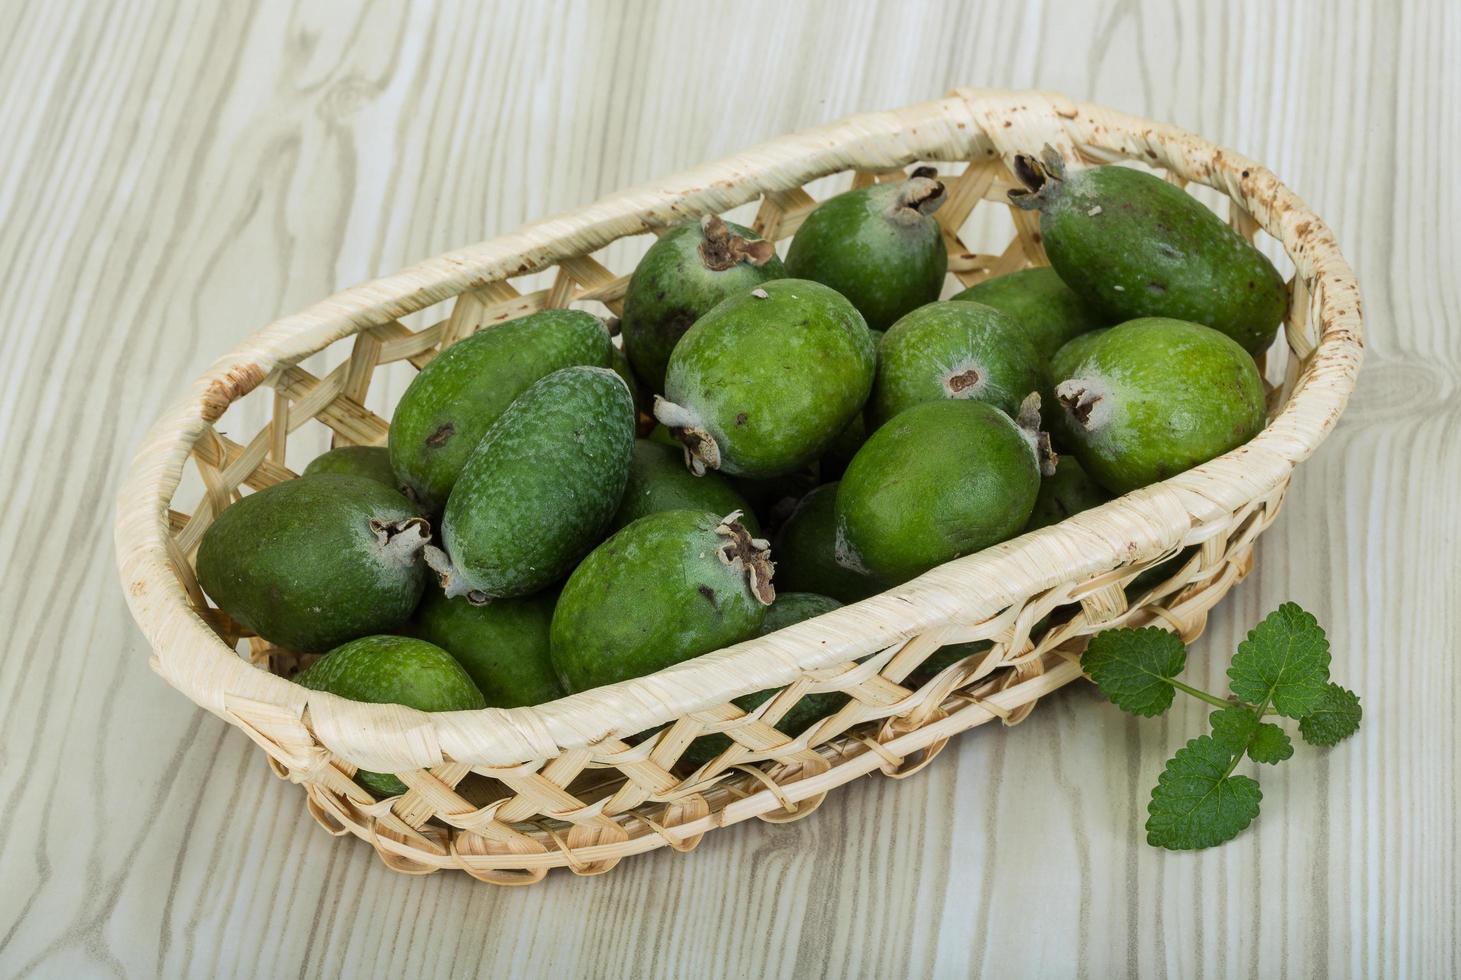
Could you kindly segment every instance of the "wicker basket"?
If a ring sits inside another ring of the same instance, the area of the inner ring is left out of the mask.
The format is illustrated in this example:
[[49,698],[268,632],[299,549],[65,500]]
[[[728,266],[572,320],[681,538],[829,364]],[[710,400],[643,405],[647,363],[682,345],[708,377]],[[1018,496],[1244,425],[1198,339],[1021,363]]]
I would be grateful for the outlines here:
[[[1160,624],[1192,639],[1203,628],[1207,611],[1249,570],[1255,539],[1275,517],[1292,471],[1334,427],[1362,359],[1358,287],[1328,228],[1266,169],[1187,132],[1046,93],[959,90],[944,100],[855,117],[773,142],[352,288],[270,326],[215,363],[152,428],[120,492],[116,536],[121,579],[135,617],[154,649],[152,668],[196,703],[239,727],[265,750],[276,773],[305,787],[310,812],[328,831],[368,839],[391,868],[411,874],[452,867],[498,884],[531,884],[559,865],[584,875],[606,872],[626,856],[665,846],[688,852],[708,830],[753,817],[779,822],[807,816],[832,788],[875,770],[899,778],[926,766],[954,734],[989,721],[1019,722],[1043,695],[1081,676],[1076,657],[1089,633],[1116,625]],[[420,367],[442,348],[478,329],[548,306],[618,312],[626,281],[592,256],[611,242],[760,200],[755,227],[771,240],[788,238],[815,203],[803,185],[850,170],[853,186],[899,178],[916,161],[939,165],[950,191],[937,216],[948,236],[951,276],[966,284],[1044,261],[1035,217],[1010,209],[1016,235],[1001,252],[975,254],[958,238],[982,201],[1005,206],[1013,154],[1047,145],[1086,164],[1131,159],[1227,195],[1231,224],[1250,238],[1259,228],[1278,240],[1296,268],[1284,338],[1267,356],[1271,420],[1252,442],[1191,471],[1034,533],[952,562],[879,596],[649,676],[532,707],[434,714],[348,701],[287,682],[294,657],[245,634],[205,600],[190,564],[204,529],[238,493],[289,479],[286,439],[312,420],[329,428],[336,444],[383,444],[388,422],[364,406],[374,371],[396,361]],[[851,696],[847,706],[792,740],[772,726],[801,695],[835,689]],[[993,645],[915,685],[905,680],[943,643],[989,640]],[[356,767],[399,773],[409,792],[378,802],[350,779]],[[691,740],[710,731],[729,735],[732,748],[696,771],[678,760]],[[214,423],[239,400],[268,422],[247,440],[231,441]],[[1125,588],[1140,571],[1180,552],[1189,555],[1163,583],[1130,597]],[[786,690],[749,715],[729,703],[737,696],[774,687]],[[299,362],[333,345],[345,360],[318,377]],[[557,267],[547,288],[523,293],[508,281]],[[432,324],[413,331],[400,320],[425,309]],[[1057,610],[1046,632],[1031,636],[1032,626]]]

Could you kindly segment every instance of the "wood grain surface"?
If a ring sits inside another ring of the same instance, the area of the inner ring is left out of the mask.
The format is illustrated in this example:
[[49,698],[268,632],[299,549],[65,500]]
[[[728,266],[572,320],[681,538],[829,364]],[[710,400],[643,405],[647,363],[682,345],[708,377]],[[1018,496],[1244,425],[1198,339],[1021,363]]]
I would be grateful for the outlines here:
[[[1457,275],[1461,6],[1449,2],[1045,3],[704,2],[539,4],[3,0],[0,35],[0,481],[5,501],[0,608],[0,975],[697,976],[1457,976],[1461,966],[1457,527],[1461,525],[1461,284]],[[1165,720],[1133,721],[1081,686],[1050,699],[1021,727],[973,732],[907,782],[871,778],[840,790],[807,822],[716,831],[689,857],[660,850],[592,880],[558,872],[533,889],[500,890],[455,874],[413,879],[388,872],[365,844],[326,836],[244,736],[193,706],[153,676],[113,575],[113,489],[144,429],[187,380],[256,327],[345,285],[772,136],[855,112],[937,97],[956,84],[1049,88],[1189,127],[1266,162],[1334,226],[1366,289],[1370,351],[1358,392],[1338,431],[1300,474],[1251,576],[1213,615],[1192,672],[1216,684],[1233,645],[1261,614],[1290,597],[1317,613],[1334,642],[1336,676],[1363,694],[1367,721],[1358,739],[1262,772],[1264,815],[1237,842],[1200,855],[1157,852],[1143,842],[1145,796],[1167,754],[1204,727],[1202,706],[1182,704]]]

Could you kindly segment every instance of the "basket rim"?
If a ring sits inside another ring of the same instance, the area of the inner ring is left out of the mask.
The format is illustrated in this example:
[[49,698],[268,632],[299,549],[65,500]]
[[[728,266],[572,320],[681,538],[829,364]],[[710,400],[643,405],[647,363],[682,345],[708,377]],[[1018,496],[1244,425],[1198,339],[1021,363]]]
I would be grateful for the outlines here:
[[[516,232],[445,253],[343,291],[267,326],[216,361],[152,425],[120,485],[114,534],[119,572],[130,610],[153,650],[153,669],[199,705],[238,724],[238,704],[264,704],[309,721],[313,737],[338,755],[380,771],[428,768],[449,759],[474,765],[512,765],[549,758],[617,731],[637,731],[877,651],[917,634],[942,629],[950,639],[1024,597],[1218,534],[1237,506],[1274,492],[1332,430],[1353,388],[1363,349],[1359,287],[1328,226],[1264,166],[1184,130],[1049,93],[959,89],[949,97],[896,110],[861,114],[778,138],[739,153],[524,226]],[[1306,287],[1319,334],[1286,403],[1258,435],[1242,446],[1191,470],[1045,528],[940,566],[904,585],[764,637],[733,645],[646,676],[530,707],[437,713],[350,701],[310,690],[251,665],[220,639],[192,607],[169,565],[168,508],[195,441],[228,406],[284,368],[342,338],[469,290],[549,267],[562,258],[591,252],[619,237],[647,232],[709,211],[721,212],[829,172],[899,168],[917,160],[974,160],[1005,155],[1031,133],[1050,135],[1092,159],[1137,158],[1215,188],[1243,206],[1285,249]]]

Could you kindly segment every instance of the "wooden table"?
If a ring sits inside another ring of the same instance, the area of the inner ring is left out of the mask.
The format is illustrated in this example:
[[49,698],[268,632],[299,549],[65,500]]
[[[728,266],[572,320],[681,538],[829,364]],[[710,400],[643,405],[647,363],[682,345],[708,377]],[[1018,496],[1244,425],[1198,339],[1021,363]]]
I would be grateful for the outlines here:
[[[686,975],[926,975],[1439,976],[1461,972],[1457,535],[1461,473],[1461,197],[1453,170],[1461,152],[1461,12],[1455,4],[1042,4],[703,3],[456,6],[378,4],[362,15],[341,3],[11,2],[0,7],[0,229],[4,523],[0,721],[0,975]],[[388,872],[363,843],[326,837],[248,741],[153,677],[115,580],[110,533],[114,487],[145,427],[189,378],[255,328],[339,287],[757,141],[849,113],[936,97],[956,84],[1046,87],[1187,126],[1268,163],[1334,225],[1367,290],[1369,354],[1359,390],[1338,431],[1300,474],[1251,576],[1215,613],[1193,657],[1215,686],[1234,643],[1265,612],[1289,597],[1316,612],[1334,640],[1335,676],[1363,693],[1367,721],[1357,740],[1262,771],[1263,815],[1236,843],[1200,855],[1157,852],[1142,841],[1146,793],[1167,754],[1204,725],[1195,702],[1162,721],[1132,721],[1082,687],[1052,698],[1018,729],[970,733],[925,772],[902,783],[874,777],[836,792],[813,819],[784,827],[755,823],[712,834],[692,856],[657,851],[594,880],[558,873],[531,890],[499,890],[454,874],[412,879]]]

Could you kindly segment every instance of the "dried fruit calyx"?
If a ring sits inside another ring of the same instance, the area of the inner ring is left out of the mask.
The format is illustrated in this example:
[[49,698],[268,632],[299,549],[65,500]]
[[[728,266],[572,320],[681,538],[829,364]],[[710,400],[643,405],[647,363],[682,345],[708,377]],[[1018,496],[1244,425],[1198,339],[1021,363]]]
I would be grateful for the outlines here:
[[943,183],[929,176],[916,175],[910,178],[900,186],[900,190],[895,199],[895,205],[891,212],[894,217],[900,219],[911,219],[914,214],[925,216],[933,214],[942,204],[946,198],[946,188]]
[[1026,154],[1017,154],[1012,168],[1017,179],[1025,185],[1024,189],[1012,189],[1007,194],[1012,203],[1024,210],[1038,210],[1051,198],[1065,177],[1064,160],[1054,148],[1047,144],[1042,148],[1039,159]]
[[711,214],[704,217],[701,222],[703,237],[698,249],[702,261],[706,268],[716,272],[730,269],[738,263],[744,261],[755,267],[764,266],[775,254],[774,244],[769,241],[750,239],[733,233],[718,215]]
[[726,539],[718,550],[719,559],[729,567],[743,573],[752,592],[762,605],[770,606],[775,598],[775,590],[771,581],[774,571],[774,564],[770,559],[770,544],[767,540],[753,537],[740,521],[741,511],[735,511],[723,518],[714,531]]

